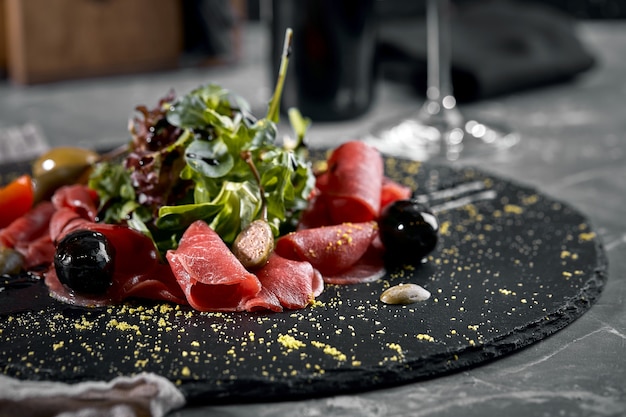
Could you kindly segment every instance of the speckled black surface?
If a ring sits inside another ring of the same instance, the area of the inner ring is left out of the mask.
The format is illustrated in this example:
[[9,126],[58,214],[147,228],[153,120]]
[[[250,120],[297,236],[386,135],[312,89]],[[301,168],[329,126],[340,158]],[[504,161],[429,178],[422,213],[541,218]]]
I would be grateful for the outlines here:
[[[529,345],[565,327],[590,308],[604,285],[607,265],[603,249],[586,217],[567,205],[518,184],[470,168],[455,169],[387,159],[387,173],[423,193],[453,188],[461,184],[481,184],[480,189],[456,196],[452,200],[491,191],[496,196],[439,212],[442,229],[440,244],[427,263],[415,268],[391,268],[385,278],[375,283],[350,286],[328,286],[315,305],[303,310],[266,314],[223,314],[201,313],[170,305],[135,302],[109,308],[86,310],[61,304],[49,298],[42,284],[0,291],[0,371],[21,379],[71,381],[105,379],[147,371],[163,375],[176,383],[191,403],[257,401],[316,396],[374,389],[441,375],[489,361]],[[389,306],[377,300],[384,288],[403,282],[419,283],[433,293],[427,302],[405,306]]]

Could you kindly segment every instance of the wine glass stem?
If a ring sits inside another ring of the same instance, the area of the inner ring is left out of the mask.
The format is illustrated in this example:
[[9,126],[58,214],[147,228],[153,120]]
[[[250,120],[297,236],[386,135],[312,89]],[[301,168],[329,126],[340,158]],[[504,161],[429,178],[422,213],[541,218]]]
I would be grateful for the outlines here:
[[426,93],[427,99],[425,105],[427,113],[433,115],[455,109],[456,101],[454,97],[451,79],[451,48],[450,25],[450,0],[427,0],[426,18],[427,40],[427,89]]

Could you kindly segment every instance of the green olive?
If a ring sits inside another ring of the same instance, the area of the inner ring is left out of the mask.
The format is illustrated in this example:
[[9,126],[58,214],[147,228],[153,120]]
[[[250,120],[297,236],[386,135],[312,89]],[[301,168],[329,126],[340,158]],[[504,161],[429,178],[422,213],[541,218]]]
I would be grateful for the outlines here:
[[35,199],[38,201],[49,198],[54,192],[59,187],[70,184],[84,182],[90,169],[94,163],[98,161],[100,157],[98,153],[87,149],[72,147],[57,147],[41,155],[32,165],[32,172],[35,185]]

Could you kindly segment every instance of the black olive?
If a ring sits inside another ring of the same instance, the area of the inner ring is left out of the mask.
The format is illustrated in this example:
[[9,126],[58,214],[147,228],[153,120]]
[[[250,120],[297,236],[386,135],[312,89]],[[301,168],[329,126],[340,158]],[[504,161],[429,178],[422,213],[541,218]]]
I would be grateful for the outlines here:
[[380,236],[386,250],[386,256],[389,261],[415,264],[421,262],[425,256],[435,249],[438,239],[439,222],[435,214],[433,214],[427,206],[414,200],[398,200],[385,207],[379,220]]
[[115,250],[106,237],[100,232],[85,230],[77,230],[64,237],[57,245],[54,260],[54,264],[57,275],[61,283],[77,293],[96,295],[103,295],[113,283]]

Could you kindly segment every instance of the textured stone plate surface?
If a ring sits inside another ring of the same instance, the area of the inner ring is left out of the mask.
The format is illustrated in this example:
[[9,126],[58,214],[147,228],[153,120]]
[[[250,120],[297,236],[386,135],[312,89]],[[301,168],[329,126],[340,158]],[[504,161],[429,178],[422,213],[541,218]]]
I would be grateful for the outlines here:
[[[42,283],[5,286],[0,293],[0,372],[14,377],[33,380],[77,381],[103,379],[143,372],[155,372],[175,382],[191,402],[204,403],[271,400],[342,393],[380,388],[438,376],[492,360],[540,340],[564,327],[590,308],[606,281],[606,260],[602,246],[586,217],[569,206],[519,184],[470,168],[455,169],[387,158],[387,174],[415,188],[417,194],[430,194],[442,225],[439,246],[426,263],[415,267],[391,267],[384,278],[374,283],[350,286],[328,286],[314,305],[304,310],[265,314],[227,314],[201,313],[183,307],[139,301],[112,307],[88,310],[61,304],[49,298]],[[425,302],[404,306],[381,304],[379,294],[389,286],[408,282],[418,283],[430,291],[433,296]],[[9,178],[19,165],[6,166],[1,180]]]

